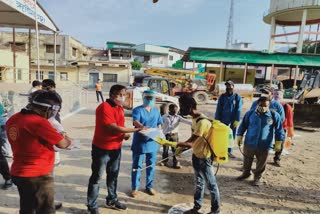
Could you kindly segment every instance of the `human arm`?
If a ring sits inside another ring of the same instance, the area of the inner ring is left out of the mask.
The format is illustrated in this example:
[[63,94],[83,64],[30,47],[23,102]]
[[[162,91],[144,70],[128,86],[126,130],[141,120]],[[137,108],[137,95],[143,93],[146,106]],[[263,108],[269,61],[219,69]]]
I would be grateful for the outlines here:
[[177,143],[177,147],[183,147],[192,148],[193,143],[200,137],[196,135],[192,135],[187,141],[183,142],[181,142]]
[[234,127],[238,127],[240,119],[242,109],[243,101],[241,96],[239,95],[237,95],[237,100],[235,108],[236,113],[235,118],[235,122],[233,124]]
[[287,104],[286,105],[286,112],[285,112],[287,123],[287,136],[291,138],[294,137],[294,133],[293,120],[293,113],[291,105]]
[[178,115],[179,121],[180,122],[184,123],[191,126],[192,125],[192,121],[189,120],[182,117],[183,116]]
[[277,111],[277,113],[279,113],[281,121],[282,124],[285,120],[285,114],[283,106],[278,102],[274,101],[275,102],[277,106],[276,105]]
[[107,130],[109,130],[111,132],[125,133],[129,133],[141,131],[143,129],[142,127],[138,128],[130,128],[118,126],[116,123],[112,123],[114,124],[108,124],[105,126]]
[[215,120],[221,120],[221,114],[223,106],[223,98],[221,95],[218,99],[218,100],[215,116]]

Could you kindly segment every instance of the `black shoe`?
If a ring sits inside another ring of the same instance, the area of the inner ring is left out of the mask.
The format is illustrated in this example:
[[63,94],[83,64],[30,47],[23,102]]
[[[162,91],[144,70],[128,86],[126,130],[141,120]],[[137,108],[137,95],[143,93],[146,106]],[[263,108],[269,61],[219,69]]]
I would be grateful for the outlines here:
[[123,204],[117,200],[112,203],[109,203],[107,200],[106,205],[106,207],[109,208],[117,210],[127,210],[127,206]]
[[274,161],[273,165],[277,167],[281,167],[280,160],[274,160]]
[[13,186],[13,183],[11,179],[7,179],[9,180],[5,180],[5,182],[2,187],[2,189],[6,190]]
[[260,180],[261,179],[254,179],[253,183],[252,184],[253,186],[257,186],[258,187],[262,184]]
[[61,202],[55,202],[54,205],[56,210],[61,209],[63,205],[62,204]]
[[90,214],[99,214],[99,212],[98,208],[93,209],[89,209],[88,207],[87,213]]
[[236,180],[237,180],[241,181],[246,179],[249,178],[251,174],[242,174],[242,175],[236,178]]
[[191,208],[193,209],[188,210],[182,213],[185,214],[200,214],[199,209]]

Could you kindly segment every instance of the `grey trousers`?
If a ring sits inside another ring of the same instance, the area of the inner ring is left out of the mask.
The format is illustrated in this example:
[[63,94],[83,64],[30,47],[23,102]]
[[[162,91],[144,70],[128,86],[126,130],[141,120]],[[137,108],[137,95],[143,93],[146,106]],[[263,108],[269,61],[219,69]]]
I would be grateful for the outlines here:
[[256,164],[256,169],[254,173],[254,179],[260,179],[262,175],[266,168],[267,161],[268,155],[268,150],[263,150],[253,149],[245,145],[244,146],[244,151],[243,149],[244,157],[244,163],[243,170],[244,168],[243,174],[245,175],[249,175],[252,167],[253,159],[254,161],[254,155],[257,159]]

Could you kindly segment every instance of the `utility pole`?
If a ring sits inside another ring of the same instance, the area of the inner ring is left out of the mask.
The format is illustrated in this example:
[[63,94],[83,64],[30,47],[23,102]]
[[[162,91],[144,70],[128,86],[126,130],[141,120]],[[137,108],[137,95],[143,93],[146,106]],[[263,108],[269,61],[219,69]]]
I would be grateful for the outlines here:
[[226,48],[231,48],[232,42],[233,42],[233,38],[234,22],[233,24],[234,20],[233,21],[234,17],[234,0],[231,0],[230,10],[228,26],[226,42]]

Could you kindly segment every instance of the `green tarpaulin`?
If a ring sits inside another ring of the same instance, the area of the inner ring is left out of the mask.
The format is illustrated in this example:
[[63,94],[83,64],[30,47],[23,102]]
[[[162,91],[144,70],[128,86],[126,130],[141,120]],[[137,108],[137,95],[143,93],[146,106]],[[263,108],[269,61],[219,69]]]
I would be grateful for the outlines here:
[[240,51],[221,49],[204,49],[190,48],[188,51],[189,54],[188,61],[204,62],[209,63],[219,63],[221,62],[237,64],[242,64],[249,63],[247,64],[268,65],[279,65],[288,66],[292,65],[316,67],[320,67],[320,55],[293,54],[285,53],[268,53],[253,51]]

